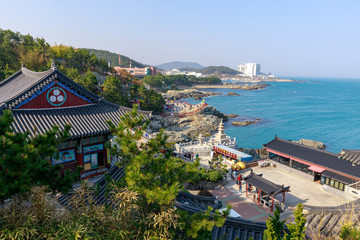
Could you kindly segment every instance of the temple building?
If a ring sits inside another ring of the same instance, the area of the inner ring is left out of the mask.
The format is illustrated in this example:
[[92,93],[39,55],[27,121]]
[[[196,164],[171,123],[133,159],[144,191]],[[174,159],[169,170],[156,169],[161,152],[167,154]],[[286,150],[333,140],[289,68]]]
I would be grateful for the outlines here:
[[267,152],[267,156],[270,161],[278,167],[297,174],[314,181],[322,184],[324,190],[348,199],[356,199],[360,198],[360,166],[357,159],[357,152],[351,151],[343,151],[342,154],[337,154],[295,143],[291,141],[281,139],[276,136],[275,139],[266,144],[263,145]]
[[[80,178],[86,178],[104,173],[107,169],[111,160],[106,144],[111,138],[107,121],[110,120],[117,126],[123,114],[131,109],[111,103],[96,95],[79,85],[59,71],[53,63],[49,70],[42,72],[34,72],[27,69],[24,66],[18,71],[6,79],[0,82],[0,114],[6,109],[11,110],[14,120],[12,127],[14,131],[23,133],[29,131],[31,135],[42,134],[51,129],[55,125],[59,126],[61,131],[67,123],[71,125],[70,134],[68,141],[61,144],[59,149],[60,154],[59,158],[51,157],[51,164],[63,164],[62,173],[68,170],[73,171],[79,166],[84,168]],[[143,111],[138,111],[147,117],[151,117],[151,112]]]

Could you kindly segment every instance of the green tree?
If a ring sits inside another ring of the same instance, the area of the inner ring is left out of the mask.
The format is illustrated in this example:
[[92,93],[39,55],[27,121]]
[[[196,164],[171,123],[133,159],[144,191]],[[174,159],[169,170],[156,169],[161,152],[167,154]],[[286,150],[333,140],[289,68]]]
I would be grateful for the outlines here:
[[186,163],[180,159],[172,156],[172,146],[166,140],[163,130],[154,138],[146,140],[142,139],[144,132],[148,125],[141,116],[137,114],[135,108],[130,114],[123,116],[117,128],[109,121],[109,125],[115,137],[116,146],[122,146],[119,148],[113,148],[112,153],[120,157],[121,161],[117,163],[122,167],[125,167],[125,182],[129,190],[138,193],[138,207],[137,214],[132,223],[132,227],[136,229],[136,232],[148,239],[179,239],[176,234],[184,235],[184,231],[189,236],[195,238],[200,230],[204,230],[211,231],[214,225],[221,226],[225,221],[224,213],[217,212],[210,215],[210,211],[204,214],[197,214],[190,216],[183,212],[174,210],[174,201],[179,191],[183,189],[183,183],[191,178],[192,175],[196,172],[199,165],[199,161],[192,163]]
[[[88,71],[83,75],[81,75],[74,79],[73,80],[77,83],[81,85],[90,91],[96,94],[98,91],[98,82],[96,76],[92,73],[90,69],[88,69]],[[75,69],[71,68],[70,73],[71,73],[75,75],[77,71]]]
[[145,83],[154,88],[159,88],[159,89],[163,87],[166,78],[161,74],[157,74],[156,76],[146,76],[141,80]]
[[161,112],[165,103],[165,101],[162,95],[156,92],[152,89],[146,89],[144,85],[133,85],[131,88],[131,97],[132,99],[136,99],[140,102],[140,106],[142,110],[147,110],[152,111],[157,114]]
[[59,165],[51,165],[50,160],[51,156],[58,154],[58,145],[68,137],[70,126],[66,125],[64,131],[59,131],[59,128],[55,126],[44,134],[38,134],[32,137],[29,132],[21,133],[12,131],[11,126],[13,119],[9,110],[4,110],[0,119],[0,196],[0,200],[6,199],[16,194],[21,194],[27,192],[34,185],[47,185],[53,190],[66,191],[71,187],[71,183],[80,175],[78,170],[75,174],[66,173],[64,177],[60,176],[58,170],[62,167]]
[[283,231],[286,220],[284,221],[280,221],[280,209],[277,205],[275,212],[274,210],[273,214],[274,212],[274,216],[269,215],[269,218],[266,220],[266,224],[267,228],[264,232],[264,239],[269,240],[281,240],[282,238]]
[[103,90],[100,95],[102,96],[108,101],[128,107],[130,106],[130,102],[129,95],[128,85],[124,84],[124,79],[123,79],[118,76],[111,75],[113,76],[107,76],[103,86]]
[[295,219],[294,223],[287,224],[290,234],[289,235],[285,234],[285,239],[288,240],[301,240],[305,238],[306,233],[306,218],[304,215],[303,210],[303,206],[300,202],[300,204],[298,204],[296,209],[294,212]]
[[357,228],[351,225],[347,224],[345,225],[343,225],[340,232],[339,237],[344,240],[355,240],[360,239],[360,229]]

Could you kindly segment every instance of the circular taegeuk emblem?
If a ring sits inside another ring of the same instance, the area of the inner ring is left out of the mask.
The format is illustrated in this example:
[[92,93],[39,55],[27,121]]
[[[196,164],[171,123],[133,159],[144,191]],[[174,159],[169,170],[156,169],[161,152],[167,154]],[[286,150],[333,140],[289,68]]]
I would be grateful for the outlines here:
[[47,99],[50,104],[54,106],[59,106],[63,104],[66,100],[66,94],[64,90],[59,87],[52,87],[47,93]]

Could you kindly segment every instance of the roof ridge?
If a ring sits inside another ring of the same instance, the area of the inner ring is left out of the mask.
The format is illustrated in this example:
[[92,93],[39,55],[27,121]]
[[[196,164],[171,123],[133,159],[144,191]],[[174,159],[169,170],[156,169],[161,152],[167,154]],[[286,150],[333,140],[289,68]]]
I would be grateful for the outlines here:
[[11,79],[17,75],[22,72],[22,69],[19,70],[12,74],[8,77],[1,81],[0,82],[0,88],[3,84],[4,85]]
[[58,107],[54,108],[42,108],[26,109],[19,109],[21,108],[15,109],[11,109],[11,110],[16,112],[35,111],[41,111],[58,110],[74,108],[78,108],[89,107],[98,105],[102,105],[98,103],[90,103],[88,104],[81,105],[75,106]]
[[[45,71],[39,72],[34,71],[30,70],[25,67],[22,67],[21,69],[22,73],[26,75],[27,76],[35,78],[41,76],[43,76],[39,79],[41,79],[48,75],[48,73],[50,73],[54,72],[54,69],[51,68]],[[44,75],[44,76],[41,75],[45,74]]]
[[99,102],[99,99],[103,98],[99,96],[90,91],[84,87],[77,83],[73,80],[68,77],[63,73],[57,69],[53,71],[55,72],[55,73],[60,75],[61,76],[66,80],[69,81],[77,87],[79,88],[83,91],[84,91],[95,99]]
[[323,153],[329,154],[332,155],[337,156],[337,153],[333,153],[325,150],[311,147],[303,144],[297,143],[292,140],[287,140],[277,137],[279,138],[276,138],[272,141],[268,143],[270,143],[274,141],[274,140],[278,140],[288,143],[302,147],[303,147],[313,150]]
[[[24,94],[29,91],[33,88],[40,84],[40,83],[46,79],[47,79],[55,72],[53,71],[49,71],[49,74],[47,74],[43,76],[35,82],[25,89],[19,93],[15,96],[12,97],[5,102],[3,103],[8,103],[13,101],[14,100],[18,98]],[[21,71],[23,74],[22,69],[19,72]],[[24,74],[25,75],[27,76],[28,75]]]

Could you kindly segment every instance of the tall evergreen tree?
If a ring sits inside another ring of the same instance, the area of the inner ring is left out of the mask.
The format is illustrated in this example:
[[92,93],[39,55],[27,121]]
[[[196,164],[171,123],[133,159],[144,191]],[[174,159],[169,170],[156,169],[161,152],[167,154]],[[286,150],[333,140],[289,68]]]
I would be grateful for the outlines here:
[[120,157],[121,161],[117,163],[122,167],[125,167],[125,183],[130,191],[135,191],[138,195],[138,207],[137,214],[133,219],[133,227],[147,239],[181,239],[177,234],[181,236],[186,235],[196,238],[198,232],[207,232],[211,231],[214,225],[221,226],[225,223],[225,216],[228,212],[224,214],[217,211],[213,214],[208,213],[213,209],[205,214],[195,214],[190,216],[186,213],[178,211],[174,211],[174,201],[179,191],[183,189],[183,183],[191,178],[197,170],[200,162],[190,163],[186,163],[182,160],[172,156],[172,146],[166,142],[167,138],[162,130],[155,138],[147,139],[143,137],[144,131],[148,124],[134,109],[129,115],[124,115],[116,128],[110,121],[109,124],[116,138],[116,146],[121,146],[112,149],[112,153]]
[[71,187],[71,183],[79,176],[79,171],[75,174],[66,173],[63,177],[59,175],[58,170],[62,167],[59,165],[51,165],[49,158],[58,152],[58,145],[68,137],[70,127],[68,124],[63,131],[59,131],[59,128],[55,126],[44,134],[38,134],[32,137],[29,132],[24,133],[14,132],[11,127],[13,120],[10,111],[6,110],[2,114],[0,118],[0,201],[17,194],[21,194],[30,190],[33,185],[47,185],[53,190],[66,191]]
[[266,224],[267,228],[264,232],[264,239],[269,240],[281,240],[282,238],[283,231],[286,220],[284,221],[280,221],[280,208],[277,206],[275,211],[273,212],[275,216],[271,216],[271,214],[267,220],[266,219]]
[[294,223],[287,224],[290,234],[289,235],[285,234],[285,239],[288,240],[301,240],[305,238],[305,233],[306,229],[305,224],[306,226],[306,218],[304,215],[303,210],[303,206],[300,202],[300,204],[298,204],[296,209],[294,212],[295,219]]

